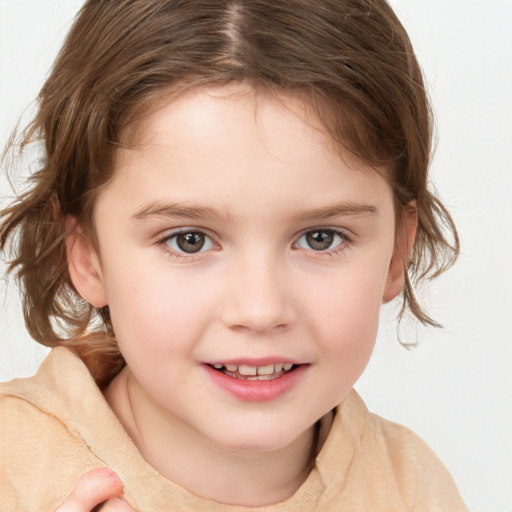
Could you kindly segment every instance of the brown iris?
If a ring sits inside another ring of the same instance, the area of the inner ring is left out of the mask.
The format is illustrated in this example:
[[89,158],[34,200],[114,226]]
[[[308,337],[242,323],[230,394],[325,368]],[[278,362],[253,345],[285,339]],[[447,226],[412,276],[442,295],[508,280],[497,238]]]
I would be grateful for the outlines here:
[[183,233],[176,236],[176,244],[183,252],[188,253],[195,253],[200,251],[203,247],[205,243],[205,235],[199,232],[186,232],[188,233]]
[[329,248],[332,244],[334,240],[334,231],[321,230],[323,231],[318,231],[311,231],[306,234],[306,240],[308,245],[313,249],[319,251],[325,250]]

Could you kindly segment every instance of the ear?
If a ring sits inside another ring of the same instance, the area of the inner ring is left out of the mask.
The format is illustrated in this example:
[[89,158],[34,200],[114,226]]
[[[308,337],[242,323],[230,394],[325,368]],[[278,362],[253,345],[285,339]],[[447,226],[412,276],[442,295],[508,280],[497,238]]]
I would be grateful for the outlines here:
[[81,296],[85,300],[96,308],[100,308],[106,306],[107,302],[101,270],[99,255],[73,217],[66,218],[66,227],[68,234],[66,241],[66,250],[69,274],[72,282],[76,290]]
[[405,276],[407,264],[415,239],[418,221],[416,203],[414,200],[402,210],[401,221],[397,227],[397,231],[395,235],[395,245],[390,265],[383,295],[383,302],[386,303],[394,299],[401,291],[405,282]]

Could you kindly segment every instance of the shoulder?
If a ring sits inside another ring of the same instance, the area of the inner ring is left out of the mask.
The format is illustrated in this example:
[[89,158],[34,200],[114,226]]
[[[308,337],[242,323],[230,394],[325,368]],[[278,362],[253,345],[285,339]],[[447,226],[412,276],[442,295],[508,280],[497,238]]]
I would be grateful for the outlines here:
[[[363,509],[393,510],[439,512],[443,511],[458,512],[468,512],[451,476],[439,458],[420,437],[408,428],[371,413],[354,390],[337,409],[333,429],[329,436],[334,442],[324,445],[331,453],[324,456],[325,460],[330,460],[331,475],[333,479],[338,478],[338,485],[342,484],[344,491],[351,495]],[[343,466],[345,470],[334,476]]]
[[52,350],[43,362],[34,376],[27,378],[16,379],[0,384],[0,416],[3,426],[16,424],[23,428],[35,428],[39,421],[45,421],[45,418],[52,418],[58,422],[64,422],[71,417],[70,406],[77,397],[76,391],[79,387],[83,392],[87,392],[87,370],[74,353],[62,347]]
[[415,474],[420,472],[430,474],[435,470],[445,473],[445,467],[437,456],[421,437],[407,427],[390,421],[375,414],[369,413],[365,433],[366,441],[384,455],[395,473],[399,475],[411,474],[411,470]]
[[[55,469],[59,459],[64,454],[71,458],[73,453],[78,454],[85,448],[85,442],[76,433],[72,431],[63,419],[56,416],[47,410],[43,406],[10,393],[13,387],[9,388],[7,394],[0,386],[0,452],[2,456],[0,462],[0,468],[8,472],[11,477],[19,476],[14,479],[22,481],[27,478],[28,474],[39,467],[41,480],[45,480]],[[35,475],[27,481],[34,481]]]
[[385,467],[393,476],[397,488],[401,488],[405,501],[410,504],[410,510],[449,511],[467,511],[453,479],[451,475],[440,459],[421,437],[407,427],[393,422],[371,413],[368,418],[368,426],[366,435],[370,438],[370,444],[374,446],[386,461]]
[[1,511],[46,510],[54,510],[76,481],[86,470],[97,465],[96,459],[90,451],[84,438],[74,427],[71,419],[73,415],[67,406],[70,398],[68,389],[56,385],[55,370],[70,361],[74,361],[74,355],[60,352],[60,354],[51,354],[34,377],[26,379],[18,379],[0,384],[0,507]]

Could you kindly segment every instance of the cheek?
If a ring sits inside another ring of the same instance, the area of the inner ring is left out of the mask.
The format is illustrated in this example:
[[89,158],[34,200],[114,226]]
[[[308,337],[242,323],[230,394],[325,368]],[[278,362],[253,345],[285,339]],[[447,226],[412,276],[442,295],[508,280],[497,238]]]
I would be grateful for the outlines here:
[[378,329],[380,306],[380,302],[376,295],[370,297],[364,293],[352,293],[326,305],[320,321],[317,325],[317,338],[319,342],[320,350],[330,355],[334,363],[342,365],[351,375],[353,370],[359,376],[358,372],[363,370],[373,349]]
[[383,292],[387,276],[387,264],[380,261],[368,261],[353,265],[349,265],[344,269],[329,275],[323,279],[323,288],[316,280],[304,284],[303,288],[308,290],[308,294],[303,297],[304,303],[309,306],[310,311],[314,311],[317,318],[332,331],[338,329],[341,334],[350,332],[354,338],[365,337],[366,332],[375,332],[377,327]]
[[373,301],[371,305],[366,301],[359,301],[358,296],[352,296],[348,303],[338,303],[339,308],[328,312],[316,335],[319,349],[322,357],[325,362],[324,370],[319,376],[330,400],[329,407],[333,407],[341,402],[365,370],[374,348],[378,329],[379,309],[378,301]]
[[110,310],[115,333],[122,352],[128,351],[139,353],[141,357],[148,358],[190,349],[204,328],[204,321],[210,314],[210,305],[215,302],[207,294],[216,288],[201,280],[195,279],[188,272],[173,272],[169,265],[146,265],[142,267],[135,265],[128,265],[137,271],[125,271],[120,267],[110,270],[106,287]]
[[325,385],[334,388],[343,389],[352,387],[363,371],[373,350],[377,334],[382,296],[382,290],[385,281],[384,272],[372,272],[366,266],[363,272],[353,271],[341,274],[330,282],[328,293],[313,292],[307,299],[310,305],[309,314],[313,315],[310,324],[316,329],[312,334],[317,341],[318,347],[322,356],[333,370],[329,373],[331,380]]

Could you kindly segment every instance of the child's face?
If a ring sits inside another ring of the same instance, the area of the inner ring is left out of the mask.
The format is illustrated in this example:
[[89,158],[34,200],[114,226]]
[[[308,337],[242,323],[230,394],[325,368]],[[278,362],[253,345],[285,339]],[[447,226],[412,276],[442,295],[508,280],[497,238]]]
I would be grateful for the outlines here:
[[[93,257],[94,271],[86,284],[74,282],[85,297],[97,306],[109,305],[117,340],[130,369],[152,405],[166,421],[181,423],[215,444],[232,448],[264,450],[284,448],[345,397],[367,364],[375,342],[380,305],[400,290],[402,274],[394,249],[394,221],[393,196],[388,184],[373,170],[334,149],[327,135],[303,120],[308,118],[297,102],[287,98],[286,107],[270,96],[241,87],[192,91],[148,116],[141,126],[141,146],[120,152],[113,181],[99,194],[95,215],[100,258]],[[286,375],[268,380],[247,380],[224,374],[213,365],[246,365],[244,373],[277,371],[283,362],[298,365]]]

